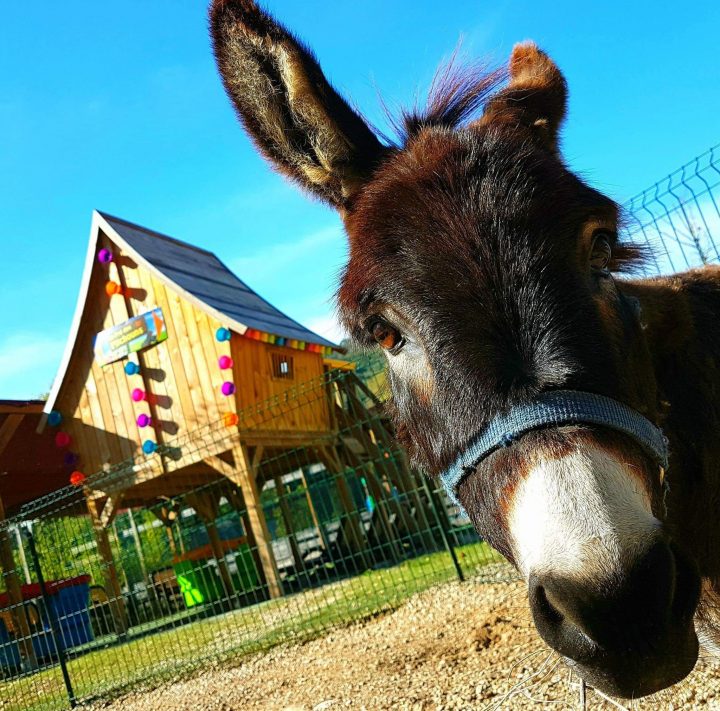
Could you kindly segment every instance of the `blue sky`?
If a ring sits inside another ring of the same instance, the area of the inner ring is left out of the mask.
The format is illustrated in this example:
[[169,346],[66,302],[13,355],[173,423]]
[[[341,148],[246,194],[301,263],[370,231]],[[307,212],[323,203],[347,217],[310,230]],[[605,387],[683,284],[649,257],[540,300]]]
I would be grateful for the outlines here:
[[[333,338],[331,294],[346,251],[339,220],[329,209],[304,197],[264,165],[237,124],[217,77],[207,39],[205,2],[193,0],[124,0],[120,3],[40,0],[5,4],[0,29],[0,257],[0,398],[33,397],[50,387],[72,319],[93,208],[98,208],[213,250],[256,290],[294,317]],[[461,36],[465,55],[504,63],[515,41],[532,37],[558,62],[569,82],[571,97],[564,146],[568,162],[597,186],[621,202],[720,140],[720,62],[717,51],[720,3],[572,2],[394,0],[353,2],[269,0],[266,5],[315,49],[330,79],[374,121],[383,124],[379,93],[390,106],[410,103],[423,94],[439,61],[449,56]]]

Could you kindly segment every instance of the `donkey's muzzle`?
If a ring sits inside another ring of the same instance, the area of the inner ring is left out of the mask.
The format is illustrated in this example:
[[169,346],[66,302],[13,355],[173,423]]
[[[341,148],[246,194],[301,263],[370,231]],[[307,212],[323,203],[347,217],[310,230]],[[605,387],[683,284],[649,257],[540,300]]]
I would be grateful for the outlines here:
[[635,698],[653,693],[680,681],[692,670],[697,659],[698,643],[693,624],[693,617],[699,599],[700,579],[695,567],[678,551],[664,542],[656,542],[628,572],[612,576],[602,581],[570,579],[551,574],[531,574],[529,582],[529,598],[535,625],[545,641],[568,660],[588,683],[606,693],[625,698]]

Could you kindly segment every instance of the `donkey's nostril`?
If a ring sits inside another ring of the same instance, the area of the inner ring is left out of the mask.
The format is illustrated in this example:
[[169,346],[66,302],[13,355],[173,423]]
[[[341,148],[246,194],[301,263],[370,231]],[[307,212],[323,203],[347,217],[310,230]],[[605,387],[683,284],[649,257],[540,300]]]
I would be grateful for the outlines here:
[[699,646],[692,624],[700,590],[700,578],[693,564],[677,549],[661,541],[653,543],[635,563],[612,575],[578,571],[572,576],[548,573],[531,574],[529,582],[529,601],[537,630],[546,642],[559,653],[575,662],[574,666],[588,682],[612,694],[629,698],[649,694],[683,679],[694,666]]
[[606,651],[636,649],[655,646],[673,630],[687,623],[696,608],[699,592],[697,574],[683,557],[663,542],[657,542],[627,571],[600,582],[591,578],[570,578],[553,574],[531,575],[529,583],[529,601],[536,626],[542,637],[559,652],[577,661],[588,653],[589,648]]
[[543,585],[539,583],[536,577],[533,583],[531,580],[530,591],[530,599],[532,607],[549,622],[558,624],[562,622],[563,616],[559,609],[556,608],[548,598],[547,593]]

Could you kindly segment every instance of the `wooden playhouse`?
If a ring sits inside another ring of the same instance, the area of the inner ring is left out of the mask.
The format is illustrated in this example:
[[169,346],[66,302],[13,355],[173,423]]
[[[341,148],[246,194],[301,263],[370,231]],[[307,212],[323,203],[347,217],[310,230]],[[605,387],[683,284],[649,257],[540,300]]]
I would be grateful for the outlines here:
[[[282,492],[280,453],[293,450],[333,472],[346,517],[346,534],[359,549],[368,545],[366,533],[341,473],[349,466],[374,472],[378,460],[380,475],[368,475],[368,486],[377,500],[387,491],[412,489],[406,464],[392,468],[386,459],[391,437],[384,425],[369,427],[366,406],[356,392],[332,393],[326,384],[334,345],[277,310],[233,274],[214,254],[115,217],[95,211],[78,302],[64,356],[37,431],[52,434],[72,484],[82,490],[106,573],[103,583],[112,601],[117,630],[127,628],[122,592],[107,530],[118,510],[146,506],[182,495],[206,523],[213,555],[223,561],[224,548],[214,524],[220,495],[238,501],[248,542],[252,545],[267,594],[274,597],[284,594],[259,493],[265,481],[273,481]],[[377,512],[388,531],[391,516],[407,516],[394,502]],[[227,481],[226,491],[203,490],[202,482]],[[309,382],[322,396],[299,398]],[[230,587],[227,570],[220,564],[220,572]],[[291,537],[294,558],[300,557]],[[290,406],[294,397],[302,406]]]

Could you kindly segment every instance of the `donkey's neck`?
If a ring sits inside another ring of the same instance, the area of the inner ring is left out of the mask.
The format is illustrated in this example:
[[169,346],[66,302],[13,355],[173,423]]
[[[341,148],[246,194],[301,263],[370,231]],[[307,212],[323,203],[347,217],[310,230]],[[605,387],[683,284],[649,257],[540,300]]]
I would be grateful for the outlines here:
[[675,538],[698,561],[703,577],[720,578],[720,418],[720,267],[697,270],[666,278],[626,283],[621,287],[639,298],[642,306],[642,319],[649,349],[652,354],[659,401],[668,412],[663,427],[669,439],[671,454],[669,477],[668,522]]

